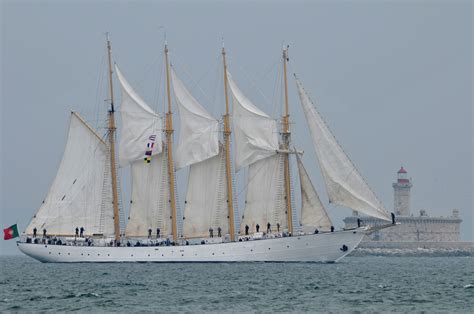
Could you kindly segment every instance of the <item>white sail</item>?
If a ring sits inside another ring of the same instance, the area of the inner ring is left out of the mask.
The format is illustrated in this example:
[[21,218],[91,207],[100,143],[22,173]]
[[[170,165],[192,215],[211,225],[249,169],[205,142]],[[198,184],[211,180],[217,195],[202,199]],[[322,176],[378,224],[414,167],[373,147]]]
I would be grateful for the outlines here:
[[300,180],[301,196],[301,200],[302,204],[301,209],[301,221],[304,232],[314,232],[316,228],[321,231],[326,231],[330,230],[332,223],[321,201],[299,156],[297,154],[297,162]]
[[179,110],[180,126],[179,140],[176,149],[176,154],[174,159],[177,170],[178,169],[197,163],[219,154],[219,146],[218,142],[219,130],[219,122],[208,113],[189,92],[185,87],[182,82],[177,76],[172,67],[171,74],[174,92]]
[[121,106],[120,110],[122,119],[121,137],[119,151],[120,162],[123,167],[131,163],[132,181],[132,193],[129,220],[126,227],[126,235],[133,237],[146,237],[150,228],[155,236],[158,227],[161,235],[165,237],[171,234],[171,218],[170,199],[167,165],[167,154],[162,148],[162,120],[140,97],[127,82],[116,65],[116,71],[121,87],[122,93]]
[[103,195],[112,195],[112,189],[110,184],[109,153],[108,146],[74,111],[71,115],[66,147],[56,176],[42,205],[26,229],[26,234],[32,234],[35,227],[39,235],[45,228],[50,235],[74,235],[76,227],[85,229],[84,234],[89,236],[93,234],[113,235],[114,231],[113,212],[112,202],[103,199]]
[[136,161],[131,165],[132,175],[132,192],[130,214],[126,229],[126,235],[132,237],[144,237],[148,236],[148,229],[152,229],[153,236],[156,236],[156,230],[160,227],[160,235],[165,238],[172,233],[171,210],[169,198],[169,185],[167,171],[167,155],[165,151],[163,153],[151,157],[150,164],[142,160]]
[[389,221],[391,220],[390,215],[359,173],[342,148],[316,109],[300,82],[296,79],[297,86],[300,98],[313,141],[325,182],[330,202],[339,205],[345,206],[370,216]]
[[227,202],[226,175],[225,170],[225,155],[223,149],[218,155],[195,164],[191,165],[189,173],[187,191],[183,219],[183,235],[188,238],[205,237],[209,237],[209,229],[211,226],[216,237],[219,226],[223,237],[229,232],[229,224]]
[[[146,157],[146,151],[150,148],[153,155],[161,153],[162,131],[162,122],[161,117],[150,108],[133,89],[124,77],[117,66],[115,66],[117,76],[119,80],[121,88],[121,106],[120,110],[122,121],[121,135],[119,145],[119,157],[120,165],[124,167],[136,160],[144,160]],[[152,145],[153,142],[153,147],[147,147]]]
[[240,233],[245,235],[245,226],[248,225],[250,232],[255,232],[257,223],[260,227],[260,231],[266,231],[267,227],[267,222],[271,224],[272,231],[277,231],[277,224],[280,224],[280,231],[287,228],[286,207],[284,181],[284,154],[277,154],[258,161],[250,165],[248,171],[246,198],[243,218],[240,227]]
[[254,105],[251,102],[239,89],[228,72],[228,81],[233,97],[233,110],[232,114],[235,143],[235,168],[237,172],[244,167],[267,157],[274,155],[279,148],[277,122]]

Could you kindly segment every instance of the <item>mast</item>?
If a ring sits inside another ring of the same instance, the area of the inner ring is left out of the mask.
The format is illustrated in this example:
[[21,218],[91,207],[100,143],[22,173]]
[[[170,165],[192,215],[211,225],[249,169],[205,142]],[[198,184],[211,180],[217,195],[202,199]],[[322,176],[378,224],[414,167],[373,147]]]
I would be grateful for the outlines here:
[[166,73],[167,93],[167,97],[168,111],[166,114],[166,129],[165,127],[166,135],[167,149],[168,175],[170,203],[171,207],[172,215],[172,229],[173,241],[176,242],[178,238],[177,231],[177,214],[176,210],[175,189],[174,165],[172,151],[172,140],[174,129],[173,131],[172,118],[171,104],[170,83],[169,65],[168,56],[168,48],[166,42],[165,44],[164,53],[165,51]]
[[114,99],[112,77],[113,72],[112,68],[111,51],[111,44],[107,34],[108,65],[109,67],[109,85],[110,107],[108,118],[109,146],[110,144],[110,164],[111,168],[112,190],[113,202],[114,224],[114,231],[116,243],[120,241],[120,221],[118,201],[118,195],[117,176],[116,167],[115,144],[115,135],[116,129],[114,113]]
[[[291,133],[289,129],[289,119],[288,96],[287,71],[288,53],[288,47],[283,49],[283,65],[285,100],[284,104],[285,106],[284,114],[282,117],[282,149],[288,151],[289,151],[289,147],[290,137]],[[287,208],[288,230],[289,233],[293,234],[293,230],[292,211],[290,178],[289,157],[289,153],[285,153],[284,162],[285,191]]]
[[223,65],[224,75],[224,89],[226,109],[224,117],[224,137],[225,147],[226,169],[227,196],[228,198],[227,202],[228,206],[229,224],[229,230],[231,242],[235,240],[234,212],[233,203],[232,175],[231,172],[230,145],[231,127],[230,129],[229,112],[228,86],[227,69],[226,58],[226,54],[224,46],[222,48]]

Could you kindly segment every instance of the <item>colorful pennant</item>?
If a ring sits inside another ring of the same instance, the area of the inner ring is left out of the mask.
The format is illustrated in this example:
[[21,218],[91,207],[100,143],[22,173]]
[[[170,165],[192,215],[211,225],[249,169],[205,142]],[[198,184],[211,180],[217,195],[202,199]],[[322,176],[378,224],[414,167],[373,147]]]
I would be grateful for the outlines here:
[[150,163],[152,154],[155,144],[156,139],[156,135],[150,135],[148,139],[147,148],[145,152],[145,155],[144,160],[146,163]]

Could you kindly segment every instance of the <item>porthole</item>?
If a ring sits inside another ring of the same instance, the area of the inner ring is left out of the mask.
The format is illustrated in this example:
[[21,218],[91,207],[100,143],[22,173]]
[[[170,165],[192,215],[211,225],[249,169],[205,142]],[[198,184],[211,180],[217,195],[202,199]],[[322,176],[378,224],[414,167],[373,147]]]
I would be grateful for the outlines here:
[[110,256],[110,254],[106,255],[109,256]]
[[70,253],[67,254],[70,255]]
[[269,251],[271,248],[268,248]]
[[51,252],[48,253],[51,254]]
[[148,254],[148,257],[150,257],[150,254]]
[[289,245],[287,245],[287,248],[289,248]]

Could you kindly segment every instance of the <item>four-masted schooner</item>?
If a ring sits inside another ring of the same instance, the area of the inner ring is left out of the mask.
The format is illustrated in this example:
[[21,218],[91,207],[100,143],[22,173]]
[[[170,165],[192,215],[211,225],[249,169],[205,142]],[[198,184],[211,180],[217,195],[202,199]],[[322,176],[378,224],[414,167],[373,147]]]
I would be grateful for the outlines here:
[[[239,88],[227,69],[226,52],[222,47],[225,110],[221,120],[214,117],[193,97],[170,64],[167,43],[165,49],[167,111],[164,118],[148,106],[127,81],[118,67],[113,68],[110,42],[107,37],[109,93],[110,103],[107,134],[105,140],[76,113],[72,111],[65,151],[55,179],[45,199],[18,242],[19,250],[43,262],[200,262],[261,261],[288,261],[335,262],[354,250],[371,228],[365,227],[336,231],[311,181],[298,151],[291,144],[287,76],[288,48],[283,49],[284,108],[280,128],[276,120],[255,106]],[[330,202],[394,223],[394,216],[388,213],[349,159],[320,115],[299,80],[295,77],[299,96],[307,121]],[[125,229],[121,229],[117,166],[130,167],[132,185],[129,217]],[[114,94],[112,79],[114,71],[121,87],[121,134],[118,144],[118,161],[116,157],[116,132]],[[184,207],[180,217],[177,207],[175,171],[189,167]],[[245,204],[242,216],[237,209],[234,176],[241,169],[247,169]],[[298,219],[294,205],[290,160],[293,155],[296,161],[301,192],[301,213]],[[179,115],[179,138],[175,146],[173,138],[172,90]]]

